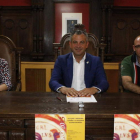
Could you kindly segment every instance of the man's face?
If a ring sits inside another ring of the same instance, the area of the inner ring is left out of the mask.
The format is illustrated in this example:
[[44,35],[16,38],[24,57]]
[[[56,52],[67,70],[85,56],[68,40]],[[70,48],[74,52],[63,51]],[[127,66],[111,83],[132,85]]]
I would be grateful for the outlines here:
[[75,57],[78,56],[79,56],[83,57],[87,48],[88,48],[88,44],[89,44],[86,40],[86,36],[84,34],[78,35],[74,34],[72,38],[72,41],[70,41],[70,47]]
[[137,57],[139,57],[140,59],[140,38],[139,38],[137,39],[136,39],[133,46],[133,50],[136,52]]

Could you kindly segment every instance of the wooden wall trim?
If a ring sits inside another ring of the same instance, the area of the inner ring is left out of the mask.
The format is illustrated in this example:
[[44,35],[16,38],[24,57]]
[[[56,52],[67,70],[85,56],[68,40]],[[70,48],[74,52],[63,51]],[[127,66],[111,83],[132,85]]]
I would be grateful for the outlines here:
[[119,70],[119,63],[104,63],[104,69],[107,70]]

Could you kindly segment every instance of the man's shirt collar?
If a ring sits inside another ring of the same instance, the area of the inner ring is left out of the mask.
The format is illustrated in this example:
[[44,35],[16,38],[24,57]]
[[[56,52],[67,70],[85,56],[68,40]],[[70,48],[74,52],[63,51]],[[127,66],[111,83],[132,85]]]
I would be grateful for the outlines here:
[[[81,61],[85,61],[86,57],[86,51],[85,54],[83,57],[80,61],[81,63]],[[77,62],[74,56],[73,52],[72,51],[73,60]]]

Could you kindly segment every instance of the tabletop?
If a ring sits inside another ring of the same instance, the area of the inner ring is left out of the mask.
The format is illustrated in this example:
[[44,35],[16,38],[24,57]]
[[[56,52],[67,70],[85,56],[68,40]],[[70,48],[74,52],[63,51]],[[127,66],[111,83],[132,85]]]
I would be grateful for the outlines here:
[[[66,96],[62,94],[60,94],[53,92],[21,92],[9,91],[5,91],[0,93],[0,114],[29,114],[54,113],[52,114],[57,113],[63,114],[61,113],[70,114],[86,114],[91,115],[89,114],[102,115],[108,115],[112,116],[115,114],[119,114],[140,113],[139,105],[140,101],[140,95],[133,93],[103,93],[94,95],[97,101],[97,103],[84,103],[84,108],[79,108],[78,103],[67,103],[66,100]],[[59,100],[55,97],[58,97],[62,99],[62,101]]]

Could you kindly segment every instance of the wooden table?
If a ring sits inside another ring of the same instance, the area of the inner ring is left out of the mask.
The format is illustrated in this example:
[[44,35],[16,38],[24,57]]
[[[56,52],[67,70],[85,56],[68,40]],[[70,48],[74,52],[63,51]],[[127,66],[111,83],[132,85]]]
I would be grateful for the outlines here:
[[[46,93],[36,92],[33,93],[29,92],[0,92],[0,140],[35,140],[34,136],[35,134],[34,126],[35,128],[34,119],[34,114],[39,114],[43,113],[50,114],[48,113],[67,114],[86,114],[86,140],[113,140],[113,134],[114,114],[140,114],[140,95],[132,93],[110,93],[96,94],[95,97],[97,99],[97,103],[85,103],[84,109],[79,109],[78,103],[67,103],[65,95],[60,94],[51,92]],[[58,96],[64,100],[62,102],[55,98]]]

